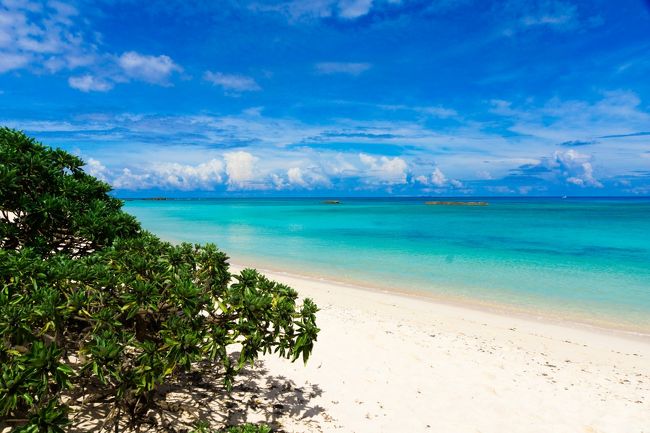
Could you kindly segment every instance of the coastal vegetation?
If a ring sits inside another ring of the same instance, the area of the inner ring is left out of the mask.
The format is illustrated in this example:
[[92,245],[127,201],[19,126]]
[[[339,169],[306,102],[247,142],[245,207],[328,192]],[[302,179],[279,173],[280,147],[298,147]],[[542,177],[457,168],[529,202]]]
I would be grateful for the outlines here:
[[[142,229],[134,218],[121,210],[122,202],[110,196],[110,186],[84,172],[82,159],[63,151],[46,147],[21,132],[0,127],[0,429],[7,426],[18,432],[63,432],[71,423],[74,411],[88,401],[105,401],[111,408],[102,426],[116,430],[124,424],[141,424],[150,410],[162,407],[165,385],[188,373],[201,374],[197,366],[219,372],[227,388],[231,386],[237,373],[261,354],[274,353],[283,358],[307,361],[318,335],[315,317],[318,307],[308,298],[299,304],[295,289],[272,281],[250,268],[234,275],[229,272],[228,257],[213,245],[171,244]],[[195,414],[201,432],[210,429]],[[248,427],[240,431],[267,431],[266,427]]]

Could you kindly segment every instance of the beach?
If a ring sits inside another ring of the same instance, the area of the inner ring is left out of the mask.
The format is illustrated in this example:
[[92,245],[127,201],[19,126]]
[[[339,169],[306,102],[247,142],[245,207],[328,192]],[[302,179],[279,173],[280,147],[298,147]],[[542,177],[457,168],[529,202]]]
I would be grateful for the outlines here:
[[563,318],[597,326],[650,333],[650,218],[650,198],[609,199],[593,198],[568,199],[550,198],[490,198],[489,206],[428,206],[422,198],[347,198],[338,205],[327,205],[314,198],[197,199],[160,201],[140,200],[126,202],[125,209],[140,220],[146,229],[171,242],[214,243],[237,262],[267,269],[287,270],[292,273],[393,291],[419,293],[441,300],[454,300],[461,304],[489,305],[493,308],[545,317]]
[[564,0],[306,0],[166,1],[0,0],[0,433],[650,433],[650,31],[650,0],[625,2]]
[[[435,302],[428,299],[270,271],[262,271],[270,278],[294,287],[301,296],[313,298],[319,307],[318,325],[321,329],[313,354],[306,366],[300,361],[293,363],[268,354],[259,362],[266,374],[277,379],[269,388],[283,388],[284,398],[273,392],[259,395],[260,410],[248,408],[247,420],[276,423],[289,432],[532,432],[608,432],[633,433],[650,432],[650,339],[643,336],[570,325]],[[262,408],[265,404],[282,406],[273,417]],[[232,265],[232,271],[237,272],[242,266]],[[289,394],[299,397],[287,400]]]

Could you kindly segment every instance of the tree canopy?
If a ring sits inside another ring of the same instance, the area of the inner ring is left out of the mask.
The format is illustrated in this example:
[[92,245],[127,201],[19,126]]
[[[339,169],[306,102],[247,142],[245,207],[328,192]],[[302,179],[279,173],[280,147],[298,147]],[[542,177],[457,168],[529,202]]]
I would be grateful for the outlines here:
[[60,149],[52,149],[44,146],[20,132],[6,128],[0,128],[0,216],[2,223],[0,227],[0,240],[3,249],[31,248],[41,255],[63,252],[69,255],[80,255],[108,245],[117,237],[134,237],[140,229],[134,217],[120,210],[122,205],[121,201],[108,195],[111,186],[83,172],[83,160]]
[[122,202],[110,196],[110,186],[84,173],[82,160],[61,150],[49,149],[18,131],[2,128],[0,132],[0,365],[0,417],[17,431],[61,432],[71,421],[70,411],[81,398],[100,398],[112,404],[113,425],[125,417],[135,423],[152,407],[158,404],[156,390],[182,373],[190,371],[199,363],[211,363],[228,386],[241,368],[269,351],[287,359],[307,361],[317,337],[316,306],[309,298],[299,304],[296,290],[272,281],[250,268],[234,276],[229,272],[228,257],[213,245],[170,244],[141,229],[136,220],[121,210]]

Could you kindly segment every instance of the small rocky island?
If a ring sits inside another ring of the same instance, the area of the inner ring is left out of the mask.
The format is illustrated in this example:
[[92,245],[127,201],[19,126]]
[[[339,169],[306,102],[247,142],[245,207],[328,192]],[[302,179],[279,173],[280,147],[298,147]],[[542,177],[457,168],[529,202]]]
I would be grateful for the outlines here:
[[325,200],[321,203],[326,204],[340,204],[340,201],[338,200]]

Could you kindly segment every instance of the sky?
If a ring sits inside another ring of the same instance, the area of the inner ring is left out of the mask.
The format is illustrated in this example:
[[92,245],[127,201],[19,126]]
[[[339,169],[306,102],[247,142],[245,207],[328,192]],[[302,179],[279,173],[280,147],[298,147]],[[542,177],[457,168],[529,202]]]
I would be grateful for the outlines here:
[[296,0],[184,1],[93,0],[59,1],[0,0],[0,125],[22,130],[45,144],[70,151],[86,161],[86,171],[111,184],[118,196],[442,196],[650,195],[650,1],[636,0],[502,0]]

